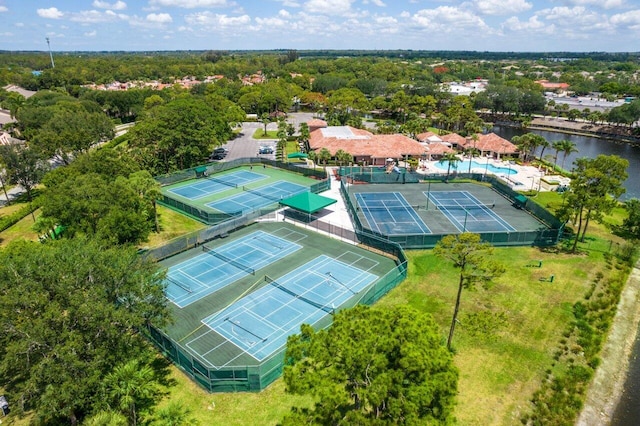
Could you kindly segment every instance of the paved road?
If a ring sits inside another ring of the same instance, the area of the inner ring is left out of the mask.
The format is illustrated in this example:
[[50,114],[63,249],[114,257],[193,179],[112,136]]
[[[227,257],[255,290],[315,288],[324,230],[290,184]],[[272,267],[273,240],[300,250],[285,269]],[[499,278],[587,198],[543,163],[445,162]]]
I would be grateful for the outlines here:
[[[222,161],[228,161],[239,158],[250,157],[260,157],[264,158],[275,159],[275,154],[257,154],[260,146],[272,146],[274,153],[277,142],[277,139],[254,139],[252,136],[257,129],[263,129],[264,124],[256,122],[243,122],[241,131],[236,138],[227,142],[223,147],[228,148],[228,154]],[[299,128],[299,124],[303,122],[307,122],[313,118],[313,114],[309,113],[292,113],[287,116],[287,121],[295,126],[296,130]],[[267,125],[267,130],[277,130],[277,122],[272,122]]]

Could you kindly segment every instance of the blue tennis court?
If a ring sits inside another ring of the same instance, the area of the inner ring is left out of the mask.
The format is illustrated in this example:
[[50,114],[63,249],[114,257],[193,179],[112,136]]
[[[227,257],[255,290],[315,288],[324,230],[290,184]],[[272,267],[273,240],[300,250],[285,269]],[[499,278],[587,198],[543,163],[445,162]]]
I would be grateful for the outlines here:
[[214,249],[210,249],[203,245],[203,253],[169,268],[167,275],[165,294],[173,303],[182,308],[234,282],[291,254],[303,247],[296,242],[305,236],[295,232],[283,238],[261,231],[257,231],[239,239]]
[[201,179],[191,184],[172,189],[167,191],[192,200],[197,199],[234,188],[241,187],[253,182],[268,178],[268,176],[261,174],[243,170],[231,173],[218,175],[211,175]]
[[371,229],[385,235],[400,235],[426,233],[431,234],[430,230],[412,207],[400,192],[364,192],[355,194],[358,207],[364,215]]
[[283,199],[300,193],[308,191],[308,187],[285,181],[277,181],[271,184],[252,189],[243,187],[243,192],[221,200],[208,203],[205,205],[228,214],[236,214],[240,212],[255,210],[278,202]]
[[[377,279],[378,276],[328,256],[322,255],[283,276],[273,279],[265,276],[266,286],[244,297],[218,313],[202,320],[208,327],[256,359],[263,360],[285,345],[288,336],[299,332],[300,325],[304,323],[313,324],[333,312],[348,300],[355,297]],[[198,348],[197,338],[187,343],[187,347]]]
[[424,195],[429,198],[437,209],[442,212],[457,229],[462,232],[493,232],[516,231],[513,227],[493,211],[494,203],[488,206],[483,204],[475,197],[467,191],[432,191],[428,193],[423,191]]

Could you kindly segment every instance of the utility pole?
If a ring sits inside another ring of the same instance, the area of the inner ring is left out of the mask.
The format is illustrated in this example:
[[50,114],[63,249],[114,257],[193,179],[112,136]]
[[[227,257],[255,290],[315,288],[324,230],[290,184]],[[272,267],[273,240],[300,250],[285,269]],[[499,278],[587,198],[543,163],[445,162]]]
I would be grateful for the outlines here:
[[46,41],[48,45],[50,57],[52,68],[55,68],[54,60],[52,54],[52,53],[50,45],[50,41],[49,37],[46,37]]

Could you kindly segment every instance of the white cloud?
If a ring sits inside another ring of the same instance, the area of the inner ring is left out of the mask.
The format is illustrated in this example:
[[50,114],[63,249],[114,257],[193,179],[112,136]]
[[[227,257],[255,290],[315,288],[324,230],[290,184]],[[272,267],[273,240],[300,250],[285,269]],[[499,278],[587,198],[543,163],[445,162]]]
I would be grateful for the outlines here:
[[226,0],[150,0],[149,4],[152,6],[177,7],[184,8],[204,8],[223,7],[227,7],[234,6],[236,3],[230,3]]
[[416,26],[441,33],[458,33],[464,30],[470,30],[474,33],[492,33],[493,31],[482,19],[472,12],[468,10],[462,10],[458,8],[449,6],[441,6],[435,9],[424,9],[417,12],[411,19]]
[[93,7],[104,9],[115,10],[123,10],[127,8],[127,4],[124,2],[120,0],[116,1],[115,3],[111,4],[106,1],[98,0],[94,0],[93,4],[92,2]]
[[626,0],[566,0],[567,3],[572,5],[579,6],[594,6],[606,9],[623,8],[626,4]]
[[95,10],[90,10],[86,11],[83,11],[71,14],[69,19],[74,22],[78,22],[84,24],[92,24],[106,22],[115,22],[120,19],[124,20],[128,19],[126,15],[118,14],[110,10],[103,12]]
[[9,11],[7,10],[9,9],[5,6],[0,6],[0,13],[5,12]]
[[170,14],[166,13],[162,13],[156,14],[157,13],[152,13],[147,15],[146,20],[153,23],[157,23],[162,24],[171,23],[173,20]]
[[386,7],[386,4],[381,0],[363,0],[363,4],[368,4],[370,3],[380,7]]
[[633,10],[624,13],[612,15],[610,19],[611,23],[616,26],[627,27],[634,30],[640,30],[640,10]]
[[487,15],[506,15],[515,14],[526,11],[532,8],[532,4],[524,0],[475,0],[475,8],[482,14]]
[[224,26],[246,25],[251,22],[251,18],[247,15],[243,15],[235,17],[230,17],[223,14],[214,14],[210,12],[203,12],[201,13],[197,13],[185,16],[185,22],[191,25],[200,25],[206,27],[214,27],[216,28]]
[[292,7],[296,8],[301,6],[300,3],[294,0],[279,0],[277,1],[281,1],[283,6],[286,7]]
[[19,27],[24,27],[25,25],[25,24],[21,22],[18,22],[14,24],[14,26]]
[[14,35],[13,33],[9,32],[2,32],[4,33],[0,33],[0,36],[5,37],[10,37]]
[[534,15],[526,21],[520,21],[517,17],[513,16],[508,19],[503,23],[503,27],[511,31],[542,31],[549,32],[553,30],[553,26],[548,27],[542,22]]
[[83,35],[86,37],[95,37],[97,35],[97,31],[95,30],[90,32],[85,32]]
[[331,14],[333,15],[338,14],[343,14],[350,11],[351,5],[355,0],[309,0],[304,4],[304,8],[308,13]]
[[59,19],[63,17],[64,13],[60,11],[55,7],[50,7],[52,8],[44,9],[37,9],[37,15],[43,18],[54,19]]
[[274,17],[272,18],[264,18],[256,17],[255,20],[257,24],[263,26],[273,28],[287,28],[288,26],[288,21],[287,21],[283,19]]

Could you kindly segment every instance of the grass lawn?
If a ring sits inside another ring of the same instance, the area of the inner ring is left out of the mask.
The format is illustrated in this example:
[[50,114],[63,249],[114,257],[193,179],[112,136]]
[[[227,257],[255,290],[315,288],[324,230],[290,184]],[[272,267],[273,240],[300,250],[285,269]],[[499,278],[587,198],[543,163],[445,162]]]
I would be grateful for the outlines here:
[[160,229],[160,233],[151,232],[149,236],[148,241],[142,244],[147,247],[157,247],[165,243],[174,238],[206,227],[206,225],[173,210],[160,205],[157,208],[159,219]]
[[[496,258],[506,266],[507,271],[489,290],[463,291],[459,320],[454,337],[455,363],[460,370],[458,406],[455,415],[459,423],[465,425],[492,424],[509,425],[517,423],[531,396],[538,387],[546,369],[553,363],[553,352],[571,316],[571,306],[583,297],[589,286],[589,280],[597,271],[605,269],[601,254],[577,256],[544,252],[534,248],[496,248]],[[378,306],[388,306],[406,303],[433,315],[441,327],[443,340],[448,332],[457,289],[457,272],[443,261],[433,256],[430,251],[410,251],[409,278],[379,302]],[[539,281],[551,275],[555,276],[553,283]],[[543,267],[530,267],[540,260]]]
[[[607,268],[604,255],[622,241],[608,233],[609,226],[621,222],[623,210],[616,210],[602,225],[591,222],[586,243],[579,244],[583,252],[574,255],[528,247],[496,248],[495,257],[506,266],[506,272],[487,290],[463,291],[458,324],[453,342],[455,353],[454,361],[460,372],[458,403],[454,414],[459,425],[519,425],[521,416],[529,411],[531,397],[539,387],[547,371],[565,368],[555,362],[553,356],[561,342],[568,323],[573,319],[572,305],[583,299],[597,273],[606,276],[617,272]],[[277,424],[292,405],[307,406],[313,402],[307,397],[286,395],[281,378],[261,393],[240,393],[210,394],[200,388],[173,365],[170,372],[176,386],[169,387],[160,407],[171,401],[177,401],[190,410],[191,416],[202,424],[246,425],[265,426]],[[458,273],[445,261],[436,257],[428,250],[407,251],[409,262],[409,274],[407,279],[377,303],[378,308],[407,304],[433,315],[440,328],[444,343],[448,332],[457,289]],[[200,229],[205,225],[159,205],[162,233],[152,235],[146,245],[153,247],[180,235]],[[11,238],[33,234],[29,229],[33,222],[28,215],[21,222],[0,235],[4,244]],[[545,206],[557,207],[562,200],[557,193],[541,193],[533,199]],[[543,281],[552,275],[553,282]]]
[[257,129],[256,129],[252,137],[255,139],[278,139],[277,132],[279,131],[275,130],[268,130],[266,135],[264,134],[264,130],[263,128],[259,128]]
[[[32,229],[34,222],[31,213],[22,219],[17,223],[4,231],[0,233],[0,247],[3,247],[7,245],[12,241],[22,239],[34,241],[38,241],[38,234]],[[13,204],[0,210],[0,214],[4,215],[8,215],[24,206],[24,204]],[[37,219],[41,211],[37,209],[34,213],[35,218]]]
[[311,398],[286,394],[284,390],[284,382],[280,379],[260,393],[226,393],[210,394],[190,380],[176,367],[172,366],[170,378],[175,380],[176,385],[168,389],[169,393],[157,408],[161,408],[171,402],[178,402],[189,410],[190,416],[198,421],[200,425],[209,425],[242,426],[246,425],[259,426],[276,425],[289,410],[291,406],[310,406],[312,402]]

